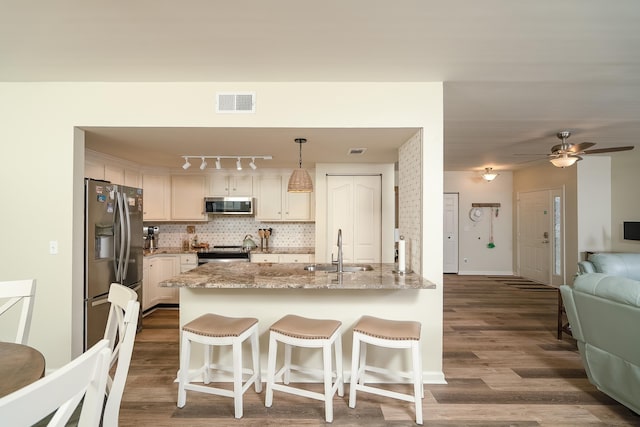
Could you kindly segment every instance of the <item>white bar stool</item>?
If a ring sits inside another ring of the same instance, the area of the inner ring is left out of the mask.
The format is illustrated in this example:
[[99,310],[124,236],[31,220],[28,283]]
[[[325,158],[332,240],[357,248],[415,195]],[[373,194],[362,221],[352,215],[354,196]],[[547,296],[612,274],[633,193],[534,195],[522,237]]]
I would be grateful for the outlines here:
[[[369,316],[363,316],[353,328],[353,343],[350,388],[349,407],[354,408],[356,404],[356,390],[415,403],[416,423],[423,424],[422,408],[423,388],[421,346],[420,336],[421,324],[416,321],[407,321],[387,320]],[[412,373],[398,372],[384,368],[366,365],[367,343],[381,347],[399,349],[411,349]],[[410,379],[414,387],[413,395],[396,392],[377,387],[365,385],[365,375],[366,371],[398,376]]]
[[[234,318],[211,314],[205,314],[182,326],[182,337],[180,361],[178,400],[177,405],[180,409],[185,406],[186,400],[186,390],[195,391],[234,398],[235,418],[241,418],[243,414],[243,406],[242,397],[245,391],[254,383],[256,392],[261,392],[262,388],[259,357],[258,320],[254,318]],[[233,390],[195,384],[190,382],[201,374],[205,384],[209,384],[211,379],[211,371],[215,369],[225,371],[219,365],[211,364],[211,352],[212,346],[232,345],[233,357]],[[189,377],[189,370],[191,342],[197,342],[204,345],[204,364],[193,376]],[[253,369],[243,369],[242,356],[242,343],[250,337]],[[246,383],[242,383],[244,373],[251,374]]]
[[[326,422],[333,422],[333,397],[337,390],[339,396],[344,396],[344,387],[342,363],[342,351],[340,330],[341,322],[336,320],[326,320],[310,319],[293,315],[286,315],[271,326],[270,332],[265,407],[272,407],[273,391],[276,390],[325,402],[325,416]],[[323,370],[310,369],[297,365],[291,364],[292,346],[311,348],[322,348]],[[321,373],[324,381],[324,392],[320,393],[289,386],[291,370],[308,373]],[[277,348],[280,341],[284,344],[284,366],[276,373],[276,364]],[[331,348],[333,344],[335,351],[335,373],[332,369],[332,359]],[[276,381],[283,377],[283,384],[276,383]],[[332,383],[334,377],[336,381]]]

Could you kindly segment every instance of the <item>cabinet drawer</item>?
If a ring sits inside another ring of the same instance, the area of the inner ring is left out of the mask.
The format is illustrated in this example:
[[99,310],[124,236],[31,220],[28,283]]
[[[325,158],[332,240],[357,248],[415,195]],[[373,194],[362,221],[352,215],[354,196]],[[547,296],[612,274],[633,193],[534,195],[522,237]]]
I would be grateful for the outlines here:
[[252,254],[251,257],[251,262],[258,263],[278,263],[279,261],[279,255],[275,254]]
[[195,254],[181,254],[180,257],[180,264],[183,265],[197,265],[197,255]]
[[279,255],[279,262],[282,263],[308,263],[312,262],[311,255],[309,254],[283,254]]

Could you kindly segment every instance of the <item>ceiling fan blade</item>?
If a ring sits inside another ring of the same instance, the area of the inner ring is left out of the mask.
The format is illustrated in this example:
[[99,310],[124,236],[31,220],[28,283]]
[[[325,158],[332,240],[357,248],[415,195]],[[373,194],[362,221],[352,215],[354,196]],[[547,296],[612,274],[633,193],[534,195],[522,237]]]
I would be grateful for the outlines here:
[[562,152],[566,152],[567,154],[576,153],[580,153],[589,148],[595,145],[595,143],[589,142],[582,142],[584,143],[572,144],[567,144],[566,149],[562,150],[562,144],[558,144],[552,147],[551,150],[552,153]]
[[589,150],[585,150],[583,154],[593,154],[606,153],[624,151],[629,151],[634,149],[634,146],[623,146],[619,147],[614,147],[598,149]]

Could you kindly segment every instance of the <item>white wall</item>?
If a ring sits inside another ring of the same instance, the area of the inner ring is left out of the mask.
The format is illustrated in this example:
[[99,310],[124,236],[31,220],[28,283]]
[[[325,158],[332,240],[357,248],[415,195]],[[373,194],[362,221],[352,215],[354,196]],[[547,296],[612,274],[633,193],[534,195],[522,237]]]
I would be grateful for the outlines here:
[[605,252],[611,250],[611,158],[607,156],[590,156],[577,163],[577,175],[578,185],[577,189],[578,217],[578,250],[581,254],[587,251],[601,251]]
[[632,252],[636,253],[640,252],[640,241],[623,240],[623,221],[640,221],[640,190],[639,186],[640,180],[640,147],[636,147],[633,151],[616,153],[611,155],[611,202],[612,200],[611,225],[611,250],[619,252]]
[[[431,370],[441,369],[442,303],[442,227],[443,99],[441,83],[245,83],[0,83],[0,116],[4,119],[0,131],[0,153],[5,162],[0,170],[1,183],[0,198],[13,209],[1,209],[0,218],[5,226],[0,254],[2,265],[0,280],[35,277],[38,285],[30,344],[44,352],[48,368],[56,368],[67,362],[79,351],[78,340],[82,332],[81,317],[82,307],[78,299],[82,292],[83,258],[83,177],[84,143],[76,127],[89,126],[198,127],[407,127],[423,129],[423,149],[424,186],[423,245],[429,247],[429,257],[423,255],[423,275],[438,286],[425,308],[430,322],[423,327],[427,353],[425,360]],[[214,111],[216,91],[256,91],[258,107],[255,115],[216,115]],[[59,241],[59,254],[48,254],[49,240]],[[399,317],[403,313],[388,313]]]
[[[481,178],[481,172],[458,171],[444,172],[444,193],[459,193],[459,274],[504,275],[513,275],[513,240],[512,236],[513,228],[513,188],[512,173],[508,171],[501,171],[499,176],[492,182],[487,182]],[[494,210],[493,225],[494,248],[487,248],[491,231],[491,208],[483,208],[484,217],[476,223],[470,219],[469,212],[473,203],[493,203],[500,203],[497,218]]]

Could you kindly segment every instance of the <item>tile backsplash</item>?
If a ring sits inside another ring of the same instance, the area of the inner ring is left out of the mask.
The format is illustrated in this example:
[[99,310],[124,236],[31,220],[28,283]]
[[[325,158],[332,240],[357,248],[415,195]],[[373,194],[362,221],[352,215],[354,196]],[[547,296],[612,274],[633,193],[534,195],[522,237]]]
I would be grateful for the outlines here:
[[218,245],[241,245],[245,235],[251,234],[256,244],[260,244],[258,233],[258,228],[272,228],[272,235],[269,241],[269,247],[315,247],[315,223],[268,223],[257,221],[252,217],[217,216],[205,223],[166,223],[144,222],[145,226],[159,226],[158,247],[181,247],[183,239],[188,238],[187,226],[195,226],[195,233],[200,243],[207,243],[211,246]]

